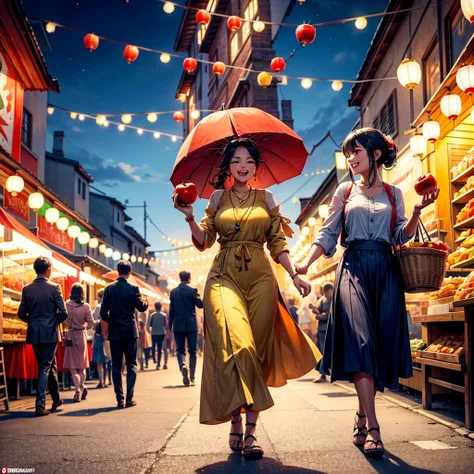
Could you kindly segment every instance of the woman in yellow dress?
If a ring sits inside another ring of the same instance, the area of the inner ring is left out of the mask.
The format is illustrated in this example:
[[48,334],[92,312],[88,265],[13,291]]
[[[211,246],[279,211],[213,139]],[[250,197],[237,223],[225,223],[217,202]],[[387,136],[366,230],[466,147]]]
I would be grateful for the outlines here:
[[[294,322],[283,301],[270,263],[264,251],[265,242],[273,259],[282,265],[292,278],[295,286],[302,296],[308,296],[311,286],[296,273],[290,259],[285,234],[290,237],[292,232],[287,219],[282,217],[271,192],[252,188],[249,183],[256,174],[262,159],[257,147],[250,139],[235,139],[227,145],[221,158],[220,170],[212,184],[217,189],[211,197],[200,225],[195,221],[192,206],[183,206],[174,195],[175,208],[185,214],[191,230],[194,245],[201,251],[211,247],[218,236],[220,248],[209,273],[204,293],[204,323],[205,343],[200,412],[200,422],[204,424],[218,424],[231,420],[230,449],[242,451],[245,458],[255,459],[263,456],[263,449],[255,444],[256,439],[254,435],[259,412],[268,409],[274,404],[268,388],[285,385],[287,380],[300,377],[312,370],[321,356],[316,347]],[[230,190],[223,189],[226,179],[235,181]],[[246,412],[246,426],[244,439],[241,413]]]

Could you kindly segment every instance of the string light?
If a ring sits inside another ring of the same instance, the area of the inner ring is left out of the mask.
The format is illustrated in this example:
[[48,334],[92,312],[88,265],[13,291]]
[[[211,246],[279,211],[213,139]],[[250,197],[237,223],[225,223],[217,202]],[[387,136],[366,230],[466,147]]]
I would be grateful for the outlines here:
[[165,64],[166,64],[170,62],[171,58],[170,54],[166,53],[162,53],[160,56],[160,61]]
[[301,85],[304,89],[308,89],[311,88],[312,84],[312,80],[308,78],[305,78],[301,80]]
[[368,23],[366,18],[364,17],[359,17],[361,18],[357,18],[355,22],[355,27],[360,30],[361,30],[365,29]]
[[158,117],[156,113],[150,113],[149,115],[148,113],[147,120],[151,123],[155,123],[157,121]]
[[74,112],[71,112],[70,114],[70,118],[74,120],[76,119],[78,114]]
[[85,120],[85,116],[83,114],[79,114],[78,118],[79,118],[80,121],[84,121]]
[[119,124],[121,125],[118,125],[118,129],[121,133],[122,132],[125,130],[125,126],[123,124]]
[[168,14],[170,14],[174,12],[175,8],[174,4],[170,2],[166,2],[163,6],[163,10]]
[[132,121],[132,116],[129,114],[126,114],[122,115],[121,119],[124,124],[130,124]]

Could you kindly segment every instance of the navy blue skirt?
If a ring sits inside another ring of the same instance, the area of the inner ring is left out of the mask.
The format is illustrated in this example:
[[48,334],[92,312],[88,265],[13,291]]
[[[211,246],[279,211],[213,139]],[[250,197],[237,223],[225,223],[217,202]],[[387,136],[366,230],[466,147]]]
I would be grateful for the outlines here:
[[363,372],[374,376],[377,390],[383,392],[384,388],[397,390],[399,377],[408,378],[413,375],[405,299],[400,279],[398,267],[390,244],[373,241],[355,241],[350,244],[344,253],[336,272],[332,308],[327,330],[322,363],[322,372],[331,376],[331,381],[344,380],[353,382],[355,373]]

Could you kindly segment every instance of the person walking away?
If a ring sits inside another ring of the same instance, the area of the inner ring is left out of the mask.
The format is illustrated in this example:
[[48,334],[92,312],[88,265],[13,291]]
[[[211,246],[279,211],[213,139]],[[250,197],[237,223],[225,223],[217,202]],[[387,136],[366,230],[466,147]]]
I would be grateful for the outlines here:
[[[128,282],[132,269],[130,261],[120,260],[117,265],[118,278],[105,288],[101,311],[101,319],[108,324],[107,332],[111,350],[113,373],[113,381],[118,408],[135,406],[136,403],[133,398],[137,371],[137,340],[138,336],[137,323],[135,317],[135,310],[146,311],[149,303],[141,296],[139,287]],[[124,356],[127,369],[127,384],[126,403],[124,403],[124,395],[122,381],[122,366]]]
[[[321,353],[324,353],[324,346],[326,335],[328,319],[332,302],[332,298],[334,289],[332,283],[326,283],[323,288],[324,296],[320,298],[316,305],[315,310],[316,318],[318,321],[316,344]],[[321,361],[319,361],[315,369],[321,372],[319,377],[313,380],[314,383],[326,382],[326,375],[320,371],[320,369]]]
[[[152,342],[151,335],[147,329],[148,325],[149,316],[148,311],[138,313],[138,323],[140,328],[140,322],[142,321],[144,324],[145,333],[143,337],[143,345],[142,343],[144,361],[145,363],[144,368],[148,369],[149,365],[149,359],[153,357],[152,352]],[[140,348],[140,338],[139,340],[139,350]]]
[[[195,307],[203,308],[203,303],[200,297],[197,289],[190,286],[191,274],[186,271],[181,271],[179,275],[181,284],[170,292],[170,304],[169,327],[174,333],[176,345],[176,353],[179,366],[183,379],[184,386],[195,385],[196,352],[197,350],[197,331],[198,331]],[[189,366],[189,372],[186,363],[186,340],[188,345],[188,352],[190,357]]]
[[166,370],[168,361],[168,353],[167,346],[165,341],[167,321],[166,314],[161,311],[162,307],[162,302],[155,302],[154,306],[156,311],[150,315],[148,322],[148,331],[151,332],[152,342],[152,351],[154,361],[155,359],[155,349],[156,351],[156,370],[160,370],[161,364],[162,351],[164,350],[164,364],[163,369]]
[[289,304],[289,311],[295,323],[298,324],[298,309],[295,305],[295,300],[294,298],[290,298],[288,302]]
[[45,416],[51,414],[46,408],[46,385],[53,400],[52,412],[64,403],[60,396],[55,354],[57,349],[59,325],[67,319],[67,313],[59,285],[49,280],[52,269],[51,261],[44,257],[40,257],[35,260],[33,267],[37,276],[33,282],[23,287],[20,305],[18,309],[18,317],[28,325],[26,343],[32,345],[38,367],[38,374],[36,398],[35,416]]
[[96,364],[99,378],[99,383],[96,388],[105,388],[106,384],[105,379],[105,370],[109,360],[105,353],[104,346],[105,340],[103,332],[103,326],[100,317],[100,310],[104,292],[102,289],[97,293],[98,301],[93,313],[93,317],[95,326],[93,342],[92,361]]
[[140,371],[144,371],[144,360],[146,356],[147,346],[147,332],[144,320],[139,320],[138,337],[138,360],[140,364]]
[[71,345],[66,344],[64,356],[63,367],[70,370],[75,389],[74,402],[79,402],[86,399],[88,391],[84,384],[86,375],[86,370],[89,366],[89,361],[86,330],[94,326],[91,310],[89,304],[85,302],[84,289],[80,283],[74,283],[71,288],[71,294],[69,299],[66,303],[68,317],[65,324],[68,329],[66,340],[71,341]]

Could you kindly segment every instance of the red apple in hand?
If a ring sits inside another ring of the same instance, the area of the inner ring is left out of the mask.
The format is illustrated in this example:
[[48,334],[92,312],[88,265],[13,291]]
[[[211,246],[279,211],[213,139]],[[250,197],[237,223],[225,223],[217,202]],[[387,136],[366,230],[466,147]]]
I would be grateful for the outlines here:
[[175,192],[178,196],[178,200],[181,204],[186,205],[190,205],[196,202],[198,195],[198,191],[196,185],[192,183],[183,183],[176,186]]
[[435,192],[437,188],[437,184],[436,180],[432,174],[428,173],[416,179],[414,187],[416,193],[421,196],[431,193]]

